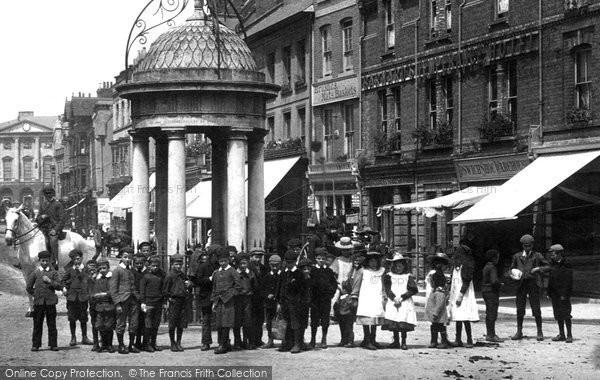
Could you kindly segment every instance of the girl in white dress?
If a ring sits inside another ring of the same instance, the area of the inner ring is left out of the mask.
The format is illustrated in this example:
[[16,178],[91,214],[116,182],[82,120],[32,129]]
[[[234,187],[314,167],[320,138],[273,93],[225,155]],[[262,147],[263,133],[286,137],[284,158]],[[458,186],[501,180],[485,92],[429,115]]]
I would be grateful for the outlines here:
[[456,340],[452,345],[456,347],[462,347],[463,343],[461,339],[463,324],[465,329],[467,340],[465,347],[469,348],[473,348],[473,343],[471,327],[471,322],[475,322],[479,321],[478,311],[473,284],[474,261],[470,247],[461,242],[453,257],[453,262],[452,283],[449,298],[449,313],[451,321],[456,322]]
[[352,298],[358,298],[357,317],[357,324],[363,325],[364,338],[361,347],[372,350],[383,348],[376,341],[376,333],[377,327],[383,324],[385,314],[384,309],[384,303],[387,298],[383,290],[382,277],[385,271],[381,266],[382,256],[380,252],[374,251],[368,251],[365,261],[365,265],[362,272],[360,272],[355,280],[352,293]]
[[[412,296],[418,293],[418,288],[413,276],[408,273],[408,259],[404,257],[397,251],[391,259],[387,259],[391,264],[390,271],[383,276],[383,284],[387,299],[387,303],[385,309],[385,323],[382,329],[393,331],[394,341],[388,348],[398,348],[407,349],[406,340],[408,330],[413,332],[417,323],[416,314],[413,301]],[[399,338],[400,333],[402,337],[402,342],[400,345]]]

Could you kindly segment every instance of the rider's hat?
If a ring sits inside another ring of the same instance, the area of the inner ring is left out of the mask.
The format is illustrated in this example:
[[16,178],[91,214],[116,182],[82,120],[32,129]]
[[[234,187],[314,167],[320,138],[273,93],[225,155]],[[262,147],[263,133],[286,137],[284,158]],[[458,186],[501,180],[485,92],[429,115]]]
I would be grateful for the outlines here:
[[56,194],[55,190],[52,185],[45,185],[42,190],[43,194]]

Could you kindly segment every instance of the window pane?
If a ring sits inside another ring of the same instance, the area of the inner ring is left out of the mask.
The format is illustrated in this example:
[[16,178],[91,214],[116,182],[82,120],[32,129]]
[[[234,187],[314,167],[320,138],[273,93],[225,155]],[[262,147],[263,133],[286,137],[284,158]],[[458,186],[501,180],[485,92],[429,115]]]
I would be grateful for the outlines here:
[[508,12],[509,8],[509,0],[497,0],[497,12],[500,16],[500,14]]

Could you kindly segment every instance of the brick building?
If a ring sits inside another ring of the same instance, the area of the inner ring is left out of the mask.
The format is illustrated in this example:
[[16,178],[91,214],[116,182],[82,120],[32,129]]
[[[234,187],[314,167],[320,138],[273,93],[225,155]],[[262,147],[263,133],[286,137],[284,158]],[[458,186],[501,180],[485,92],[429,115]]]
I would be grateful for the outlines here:
[[360,18],[355,1],[335,0],[315,3],[315,19],[313,29],[313,49],[314,73],[312,83],[312,109],[314,120],[309,134],[312,152],[308,175],[314,201],[313,211],[320,217],[324,217],[326,208],[331,208],[334,214],[344,218],[347,224],[357,224],[360,199],[354,165],[356,153],[360,146],[359,100],[360,54]]
[[[518,218],[496,222],[480,215],[461,227],[447,223],[462,212],[449,209],[430,219],[411,211],[392,210],[377,212],[379,206],[432,199],[474,186],[488,187],[503,185],[509,179],[518,180],[518,174],[533,161],[551,154],[563,154],[565,162],[580,159],[573,152],[598,150],[600,131],[597,127],[594,68],[599,34],[597,27],[600,1],[555,1],[499,0],[487,1],[427,0],[387,1],[363,0],[358,2],[364,26],[362,44],[361,118],[363,146],[366,150],[367,161],[362,164],[362,221],[382,230],[383,238],[395,246],[409,250],[428,251],[451,248],[461,236],[470,238],[480,251],[493,247],[500,248],[504,262],[519,249],[518,238],[523,233],[535,233],[541,250],[547,248],[551,242],[561,242],[584,263],[595,262],[600,249],[597,238],[598,210],[589,204],[600,192],[597,181],[590,181],[597,173],[595,160],[576,173],[576,164],[561,186],[580,192],[567,194],[554,185],[518,210]],[[479,211],[476,206],[469,210],[471,216]],[[526,170],[533,171],[537,164]]]

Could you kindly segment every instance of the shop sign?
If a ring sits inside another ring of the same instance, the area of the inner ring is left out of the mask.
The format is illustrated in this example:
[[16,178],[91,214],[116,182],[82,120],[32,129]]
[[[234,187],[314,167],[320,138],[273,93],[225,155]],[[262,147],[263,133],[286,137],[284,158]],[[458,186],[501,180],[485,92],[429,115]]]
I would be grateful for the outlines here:
[[428,58],[420,57],[418,63],[411,60],[400,62],[393,67],[378,71],[364,74],[361,81],[361,87],[363,91],[379,88],[419,78],[428,78],[440,74],[445,75],[453,71],[477,65],[488,65],[494,61],[538,51],[539,32],[532,32],[497,41],[484,41],[465,46],[460,52],[456,50],[448,53]]
[[460,182],[467,182],[506,179],[511,178],[527,166],[530,162],[526,154],[520,154],[518,155],[508,155],[485,157],[457,160],[455,162],[457,176]]
[[100,197],[96,198],[98,212],[99,212],[109,203],[110,199],[111,198],[105,197]]
[[99,212],[98,215],[98,223],[103,225],[104,226],[110,226],[111,219],[110,217],[110,213],[106,212]]
[[357,77],[353,77],[333,82],[330,82],[323,84],[312,85],[312,97],[314,106],[337,102],[354,98],[357,98],[359,93],[359,81]]
[[351,203],[353,208],[357,208],[360,207],[361,199],[360,191],[356,193],[352,194]]

